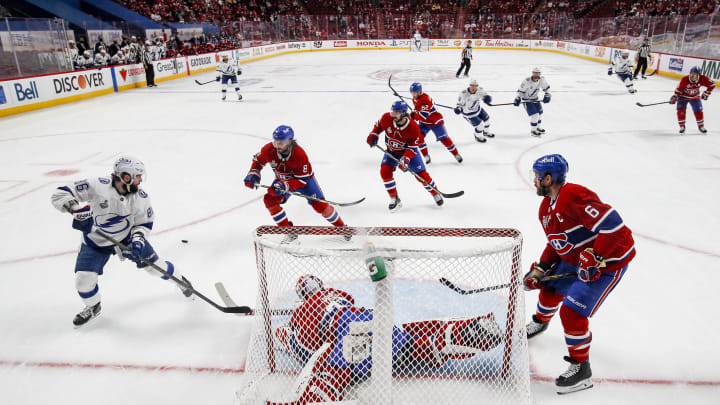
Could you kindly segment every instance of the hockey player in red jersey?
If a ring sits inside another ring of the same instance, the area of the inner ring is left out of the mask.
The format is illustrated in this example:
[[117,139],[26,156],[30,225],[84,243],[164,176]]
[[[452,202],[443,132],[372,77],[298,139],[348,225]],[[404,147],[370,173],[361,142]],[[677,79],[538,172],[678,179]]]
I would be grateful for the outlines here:
[[[426,170],[419,148],[423,142],[423,136],[417,123],[408,117],[408,105],[402,101],[397,101],[392,104],[391,112],[385,113],[375,124],[367,139],[367,143],[372,147],[377,145],[380,134],[385,132],[385,141],[388,154],[395,158],[394,160],[385,154],[383,158],[380,172],[387,191],[391,199],[389,206],[391,212],[397,211],[402,205],[396,189],[393,173],[397,167],[404,171],[411,170],[428,184],[424,184],[419,178],[418,180],[433,197],[438,206],[443,205],[443,198],[435,188],[435,183]],[[395,160],[399,160],[399,164]]]
[[[566,182],[568,164],[560,154],[542,156],[533,164],[533,179],[537,194],[543,197],[539,212],[539,218],[548,241],[539,261],[533,264],[523,280],[526,290],[540,289],[537,310],[527,327],[528,339],[532,338],[547,329],[549,321],[559,309],[569,355],[564,359],[570,363],[569,369],[555,380],[558,393],[568,393],[592,387],[589,353],[592,334],[589,329],[589,320],[620,281],[636,253],[632,234],[616,210],[601,201],[595,193],[582,186]],[[540,283],[541,278],[550,274],[558,275],[567,273],[574,275],[563,279]]]
[[[353,297],[345,291],[325,287],[321,279],[312,275],[302,275],[296,284],[296,292],[302,303],[294,310],[289,323],[276,329],[274,334],[279,346],[304,366],[294,390],[296,397],[284,404],[303,405],[314,402],[329,402],[343,399],[345,388],[352,383],[362,381],[369,376],[372,368],[371,331],[373,313],[371,309],[356,307]],[[394,368],[398,372],[443,366],[449,359],[465,359],[495,348],[503,339],[503,333],[491,313],[482,316],[445,320],[432,320],[413,322],[393,327],[392,341],[393,363]]]
[[[420,130],[426,137],[431,130],[439,143],[440,141],[455,158],[460,164],[463,159],[452,140],[447,133],[444,123],[444,119],[441,113],[435,107],[432,99],[428,94],[423,92],[421,83],[413,82],[410,87],[415,110],[410,117],[418,122]],[[431,161],[426,144],[424,141],[419,148],[424,158],[425,162],[429,164]]]
[[[678,133],[683,134],[687,128],[685,127],[687,103],[691,105],[697,122],[698,128],[701,133],[707,133],[707,129],[704,126],[704,118],[702,100],[707,100],[715,86],[713,81],[708,77],[700,73],[700,68],[696,66],[691,68],[689,75],[682,78],[679,84],[670,100],[670,104],[677,104],[677,117],[680,128]],[[705,91],[701,95],[700,87],[706,87]]]
[[[293,191],[312,197],[324,199],[324,196],[315,178],[312,167],[305,151],[294,139],[294,132],[290,126],[280,125],[273,133],[273,141],[267,144],[254,156],[250,170],[244,180],[244,184],[249,188],[257,188],[260,181],[260,174],[263,167],[269,163],[276,177],[264,197],[264,203],[273,219],[278,226],[292,226],[282,206],[290,196],[289,191]],[[345,225],[334,207],[325,202],[308,199],[308,203],[331,224],[338,227]]]

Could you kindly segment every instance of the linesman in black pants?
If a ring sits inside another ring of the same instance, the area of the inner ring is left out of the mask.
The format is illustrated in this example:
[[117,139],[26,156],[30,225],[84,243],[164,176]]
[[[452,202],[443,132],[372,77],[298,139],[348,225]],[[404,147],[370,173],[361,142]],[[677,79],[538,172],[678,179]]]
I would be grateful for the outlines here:
[[153,54],[151,50],[151,46],[149,42],[146,42],[145,49],[142,55],[142,60],[146,75],[146,79],[147,87],[157,87],[154,80],[155,72],[154,74],[153,58]]
[[642,67],[641,75],[642,74],[642,79],[646,79],[645,73],[648,66],[648,60],[651,56],[651,48],[648,42],[648,38],[644,38],[642,45],[638,48],[637,55],[637,63],[636,67],[634,71],[634,79],[637,79],[638,73]]
[[463,48],[461,56],[461,64],[456,74],[456,78],[459,78],[464,66],[465,70],[464,77],[468,77],[469,70],[471,65],[472,53],[472,41],[468,40],[465,48]]

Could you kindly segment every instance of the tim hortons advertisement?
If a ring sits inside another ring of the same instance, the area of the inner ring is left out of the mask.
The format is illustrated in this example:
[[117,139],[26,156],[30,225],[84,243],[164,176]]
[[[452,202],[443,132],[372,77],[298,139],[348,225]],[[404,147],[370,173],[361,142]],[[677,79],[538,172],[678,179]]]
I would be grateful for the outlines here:
[[344,48],[348,46],[348,44],[346,40],[337,40],[333,42],[333,47],[338,48]]
[[[490,47],[511,48],[515,47],[513,41],[507,40],[484,40],[481,45],[477,46]],[[477,42],[475,43],[479,42],[481,41],[475,41]]]

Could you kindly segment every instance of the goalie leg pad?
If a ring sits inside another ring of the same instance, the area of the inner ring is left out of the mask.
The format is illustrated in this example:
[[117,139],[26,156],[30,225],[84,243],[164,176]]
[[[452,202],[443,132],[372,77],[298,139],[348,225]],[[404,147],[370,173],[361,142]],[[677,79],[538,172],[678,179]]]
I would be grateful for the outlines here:
[[[493,314],[489,313],[478,317],[459,320],[453,322],[449,324],[445,331],[445,340],[447,344],[443,349],[443,353],[448,354],[474,354],[478,351],[485,351],[490,350],[499,345],[503,338],[503,334],[495,319]],[[476,351],[468,350],[468,348],[477,349]]]

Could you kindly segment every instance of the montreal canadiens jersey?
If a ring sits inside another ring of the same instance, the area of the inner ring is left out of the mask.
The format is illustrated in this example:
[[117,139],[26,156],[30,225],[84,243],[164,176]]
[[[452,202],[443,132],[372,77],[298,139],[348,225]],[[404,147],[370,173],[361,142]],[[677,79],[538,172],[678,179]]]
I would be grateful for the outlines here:
[[588,248],[593,248],[594,252],[604,257],[606,266],[603,270],[612,271],[622,267],[630,261],[635,255],[634,241],[630,229],[626,226],[618,213],[609,205],[602,202],[594,192],[577,184],[568,183],[562,186],[556,199],[552,202],[549,197],[543,199],[539,212],[539,219],[549,241],[539,261],[550,265],[562,260],[574,265],[578,265],[579,253]]
[[706,87],[706,93],[709,95],[715,87],[714,82],[708,77],[704,75],[699,75],[698,82],[694,83],[689,80],[689,76],[683,77],[675,91],[675,95],[681,98],[690,99],[696,99],[700,97],[700,87]]
[[223,75],[230,76],[235,76],[236,74],[241,73],[241,69],[234,60],[227,62],[220,62],[216,70]]
[[467,88],[460,92],[457,103],[457,107],[460,107],[464,116],[472,118],[478,115],[482,109],[481,100],[488,94],[482,87],[478,87],[475,93],[470,93],[469,89]]
[[404,155],[409,158],[413,158],[418,151],[417,147],[421,145],[424,141],[424,137],[420,131],[418,124],[413,120],[408,118],[404,126],[398,127],[389,113],[385,113],[380,120],[376,122],[371,133],[379,136],[384,130],[385,134],[385,139],[388,151],[396,155]]
[[333,328],[335,319],[341,309],[346,308],[353,307],[354,303],[353,297],[344,291],[328,288],[320,291],[316,293],[294,310],[290,321],[290,325],[295,335],[303,346],[311,351],[315,351],[325,342],[330,340],[334,333]]
[[622,74],[633,74],[633,61],[629,57],[626,59],[621,57],[617,57],[612,63],[615,73]]
[[254,156],[251,168],[249,173],[254,174],[260,177],[260,172],[265,165],[269,164],[275,174],[276,178],[287,182],[291,191],[293,190],[304,187],[309,179],[313,176],[313,170],[306,153],[303,148],[293,142],[294,144],[288,156],[281,156],[271,142],[267,144]]
[[428,126],[435,126],[444,124],[443,116],[439,113],[435,107],[431,97],[425,93],[416,99],[413,99],[414,107],[416,111],[413,115],[413,119]]
[[541,89],[545,94],[549,94],[549,89],[550,87],[543,75],[542,77],[541,75],[537,81],[533,81],[531,77],[526,78],[521,84],[517,92],[517,96],[520,97],[524,101],[538,101]]
[[101,177],[78,181],[58,188],[52,196],[53,205],[62,212],[66,212],[62,206],[72,199],[78,201],[81,206],[83,202],[88,203],[92,209],[93,217],[92,231],[88,234],[83,234],[83,242],[91,246],[109,246],[113,244],[97,234],[96,231],[101,231],[111,236],[116,240],[124,240],[129,234],[140,233],[146,236],[151,231],[154,219],[154,213],[147,193],[141,189],[134,193],[120,195],[113,185],[111,179]]

